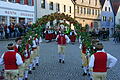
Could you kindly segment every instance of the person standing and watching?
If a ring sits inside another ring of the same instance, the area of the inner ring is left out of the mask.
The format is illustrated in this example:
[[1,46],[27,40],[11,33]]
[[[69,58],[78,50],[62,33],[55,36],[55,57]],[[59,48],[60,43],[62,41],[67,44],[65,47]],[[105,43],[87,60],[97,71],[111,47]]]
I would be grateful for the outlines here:
[[23,62],[21,56],[15,51],[14,50],[14,44],[13,43],[9,43],[7,47],[8,48],[8,52],[7,50],[1,57],[0,60],[0,64],[3,64],[4,65],[5,73],[5,80],[18,80],[19,68],[19,66],[23,64]]
[[[89,64],[89,68],[92,72],[93,80],[107,80],[106,76],[107,78],[107,70],[111,68],[116,64],[117,60],[116,58],[109,54],[101,50],[103,50],[103,44],[101,43],[97,43],[95,47],[96,47],[97,52],[95,53],[91,56]],[[108,60],[112,61],[111,62],[107,67],[107,64]]]

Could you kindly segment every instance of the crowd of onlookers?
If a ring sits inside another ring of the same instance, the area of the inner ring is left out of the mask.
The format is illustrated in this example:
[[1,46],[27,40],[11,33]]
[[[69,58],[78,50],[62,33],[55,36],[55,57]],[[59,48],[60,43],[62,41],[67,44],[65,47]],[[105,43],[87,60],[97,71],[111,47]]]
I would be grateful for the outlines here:
[[112,40],[116,43],[119,43],[120,41],[120,29],[115,29],[114,36],[113,34],[114,40]]
[[91,31],[90,32],[91,36],[93,36],[99,39],[100,40],[109,40],[110,33],[109,28],[105,29],[106,28],[102,28],[102,29],[97,30],[99,29],[94,29]]
[[28,31],[28,29],[29,29],[33,26],[30,24],[22,24],[18,23],[18,24],[11,23],[8,27],[6,24],[0,24],[0,39],[6,39],[18,37],[22,35]]

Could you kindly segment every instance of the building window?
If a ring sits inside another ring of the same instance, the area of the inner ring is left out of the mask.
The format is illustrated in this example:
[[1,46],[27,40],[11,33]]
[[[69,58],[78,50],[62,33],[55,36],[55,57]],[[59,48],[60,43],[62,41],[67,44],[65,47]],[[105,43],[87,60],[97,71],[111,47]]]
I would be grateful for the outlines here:
[[15,3],[15,0],[9,0],[7,1]]
[[50,2],[49,5],[49,9],[52,10],[53,10],[53,2]]
[[105,7],[105,11],[107,11],[107,7]]
[[94,9],[92,9],[92,15],[94,15]]
[[98,15],[100,15],[100,10],[98,10]]
[[5,0],[0,0],[1,1],[7,1]]
[[77,12],[79,15],[79,6],[77,6]]
[[91,0],[89,0],[89,4],[91,4]]
[[5,16],[0,16],[0,23],[5,24],[7,24],[7,17]]
[[28,0],[28,5],[32,6],[32,0]]
[[85,0],[81,0],[82,4],[84,1]]
[[95,10],[95,15],[97,15],[97,10]]
[[109,6],[109,13],[111,11]]
[[20,4],[24,4],[24,0],[20,0]]
[[69,8],[70,10],[70,14],[71,12],[71,6]]
[[81,6],[81,15],[83,12],[83,8]]
[[113,18],[111,17],[109,17],[109,22],[113,22]]
[[97,4],[97,0],[95,0],[95,7]]
[[86,14],[86,8],[84,8],[84,14]]
[[91,14],[91,9],[88,8],[87,10],[87,14]]
[[45,0],[41,0],[41,8],[45,8]]
[[56,11],[60,11],[60,4],[58,2],[56,5]]
[[64,5],[64,12],[66,12],[66,5]]
[[17,21],[16,17],[10,17],[10,23],[16,23]]
[[102,19],[102,21],[106,21],[107,17],[106,19],[106,16],[103,16]]

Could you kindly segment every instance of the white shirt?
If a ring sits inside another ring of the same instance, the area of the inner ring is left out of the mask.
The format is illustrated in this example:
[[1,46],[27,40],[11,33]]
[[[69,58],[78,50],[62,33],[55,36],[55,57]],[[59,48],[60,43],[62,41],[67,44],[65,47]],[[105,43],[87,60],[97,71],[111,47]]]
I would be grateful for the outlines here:
[[74,32],[75,35],[77,35],[77,33],[75,31],[73,31],[71,32],[70,33],[71,36],[73,32]]
[[32,42],[33,44],[34,45],[31,47],[35,48],[33,47],[37,47],[36,42],[34,39]]
[[[19,65],[23,64],[23,62],[21,57],[17,52],[16,55],[16,64]],[[4,52],[0,59],[0,65],[4,64],[4,58],[3,60],[4,56],[5,53]],[[11,51],[15,51],[13,50],[8,50]]]
[[[107,61],[110,60],[110,64],[107,66],[111,68],[112,67],[116,64],[117,60],[116,58],[111,55],[107,53]],[[94,63],[95,59],[94,54],[90,57],[89,68],[93,68],[94,67]],[[99,52],[104,52],[102,51],[96,51]]]
[[[66,35],[65,36],[67,43],[71,42],[70,41],[69,37]],[[57,35],[56,40],[57,42],[57,40],[59,36],[59,35]],[[60,35],[64,35],[65,34],[60,34]]]

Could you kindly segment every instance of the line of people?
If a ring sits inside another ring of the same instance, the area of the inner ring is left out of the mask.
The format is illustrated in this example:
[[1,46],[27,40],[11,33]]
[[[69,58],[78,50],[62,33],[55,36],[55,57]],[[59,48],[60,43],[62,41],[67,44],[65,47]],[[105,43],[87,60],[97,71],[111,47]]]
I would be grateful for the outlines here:
[[24,24],[26,25],[22,24],[18,23],[18,24],[11,23],[8,27],[6,24],[0,24],[0,39],[5,39],[18,37],[23,35],[33,26],[30,24]]
[[15,42],[16,42],[15,46],[13,43],[9,43],[7,47],[8,51],[4,52],[0,59],[0,64],[3,65],[4,65],[4,76],[5,80],[28,80],[28,74],[32,74],[32,70],[35,70],[35,67],[38,66],[39,66],[39,59],[40,55],[39,57],[40,47],[39,49],[40,45],[40,44],[42,41],[41,37],[38,37],[37,33],[34,37],[30,36],[28,40],[25,42],[24,46],[25,46],[23,50],[22,47],[22,41],[24,42],[20,36],[20,38],[16,38]]
[[[51,42],[51,41],[56,39],[57,35],[59,35],[61,31],[62,30],[58,31],[55,31],[47,29],[43,32],[45,33],[45,38],[46,42]],[[74,44],[76,42],[76,38],[77,34],[73,29],[68,36],[69,37],[72,44]],[[63,31],[62,31],[63,33],[65,32]],[[66,35],[67,35],[67,34],[66,33]]]

